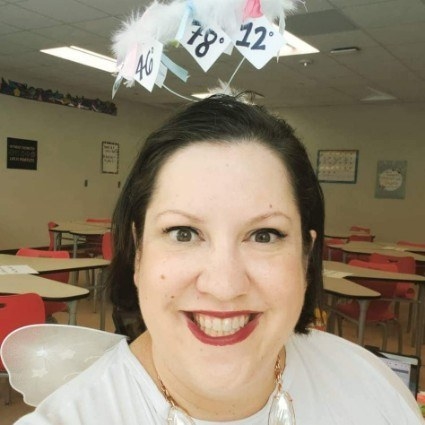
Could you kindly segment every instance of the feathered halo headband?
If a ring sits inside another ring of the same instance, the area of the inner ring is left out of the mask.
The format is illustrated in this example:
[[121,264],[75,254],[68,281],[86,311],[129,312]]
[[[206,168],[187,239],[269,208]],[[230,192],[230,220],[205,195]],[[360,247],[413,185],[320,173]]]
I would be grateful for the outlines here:
[[164,45],[179,44],[185,47],[206,73],[222,53],[231,54],[233,47],[239,50],[244,60],[246,59],[258,69],[262,68],[272,57],[276,55],[285,43],[283,35],[287,13],[296,9],[296,3],[304,3],[304,0],[172,0],[165,3],[156,0],[142,12],[138,12],[133,14],[114,35],[112,48],[117,60],[118,74],[114,84],[112,96],[114,96],[123,80],[127,86],[132,86],[135,80],[151,92],[154,86],[165,87],[164,81],[169,70],[186,83],[189,76],[187,71],[169,59],[163,52]]

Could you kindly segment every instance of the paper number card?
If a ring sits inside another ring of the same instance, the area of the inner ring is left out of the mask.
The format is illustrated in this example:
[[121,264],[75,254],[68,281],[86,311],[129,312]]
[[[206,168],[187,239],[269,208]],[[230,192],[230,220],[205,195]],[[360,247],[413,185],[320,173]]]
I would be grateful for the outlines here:
[[189,22],[181,39],[180,42],[193,57],[205,72],[210,68],[227,48],[231,41],[230,37],[219,28],[209,27],[211,28],[204,28],[198,21],[194,20],[195,21]]
[[274,56],[276,56],[284,44],[284,39],[277,29],[263,16],[262,17],[249,19],[242,24],[239,30],[232,35],[231,38],[235,46],[246,59],[254,66],[258,69],[260,69],[265,66],[268,61]]

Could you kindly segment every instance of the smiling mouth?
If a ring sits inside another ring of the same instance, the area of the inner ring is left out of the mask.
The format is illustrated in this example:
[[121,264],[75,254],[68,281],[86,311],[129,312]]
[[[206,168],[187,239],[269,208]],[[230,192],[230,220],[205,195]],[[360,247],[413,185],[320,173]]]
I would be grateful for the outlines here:
[[246,326],[249,322],[253,315],[247,314],[243,314],[231,317],[221,318],[200,313],[195,313],[191,316],[193,321],[203,333],[211,337],[218,337],[234,335]]

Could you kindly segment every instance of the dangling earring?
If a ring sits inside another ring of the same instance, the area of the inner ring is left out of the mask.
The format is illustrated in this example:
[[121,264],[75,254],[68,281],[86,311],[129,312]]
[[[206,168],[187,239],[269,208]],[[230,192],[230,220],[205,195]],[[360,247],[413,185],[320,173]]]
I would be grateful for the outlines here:
[[280,364],[279,355],[278,357],[275,366],[276,393],[273,397],[273,399],[269,414],[268,425],[295,425],[295,415],[293,407],[292,400],[289,394],[283,390],[281,381],[282,369]]

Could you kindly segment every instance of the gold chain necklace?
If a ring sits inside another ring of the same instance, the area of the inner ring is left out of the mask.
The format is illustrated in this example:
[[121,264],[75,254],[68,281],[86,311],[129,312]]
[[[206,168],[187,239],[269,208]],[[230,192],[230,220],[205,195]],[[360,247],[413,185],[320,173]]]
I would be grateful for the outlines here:
[[[283,370],[280,363],[280,358],[278,354],[274,369],[276,387],[269,413],[268,421],[268,425],[296,425],[294,411],[291,397],[287,392],[283,391],[281,378],[282,376]],[[168,425],[195,425],[195,423],[188,413],[176,403],[166,387],[157,373],[157,378],[160,385],[160,389],[168,403],[170,404],[170,409],[168,413],[167,422]]]

